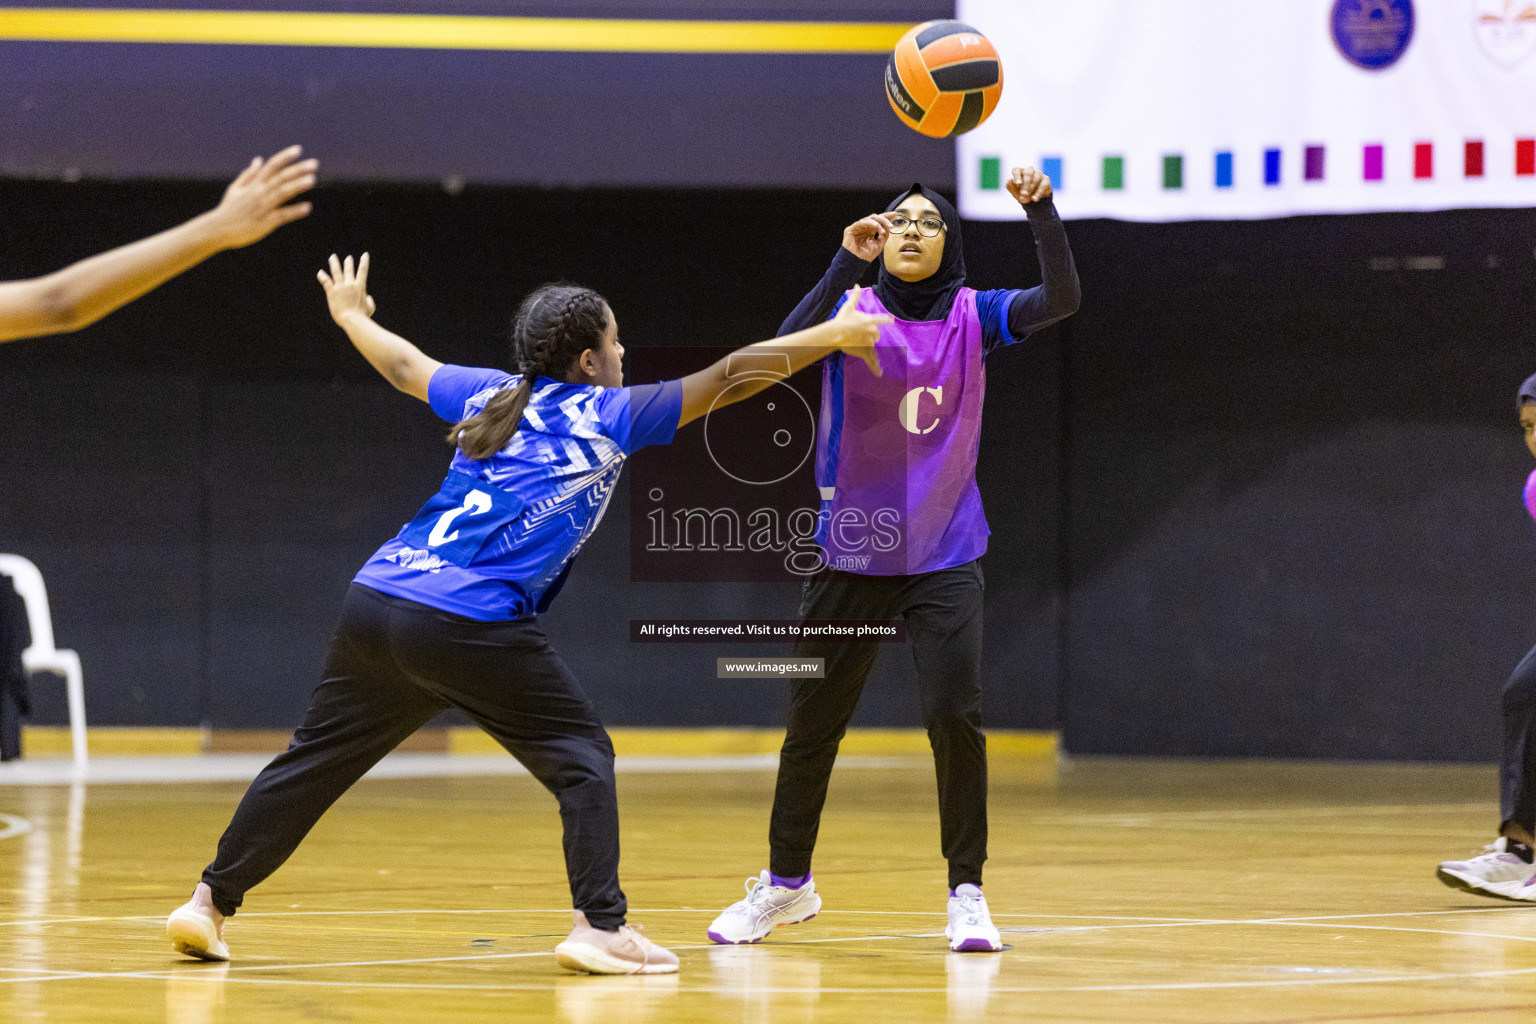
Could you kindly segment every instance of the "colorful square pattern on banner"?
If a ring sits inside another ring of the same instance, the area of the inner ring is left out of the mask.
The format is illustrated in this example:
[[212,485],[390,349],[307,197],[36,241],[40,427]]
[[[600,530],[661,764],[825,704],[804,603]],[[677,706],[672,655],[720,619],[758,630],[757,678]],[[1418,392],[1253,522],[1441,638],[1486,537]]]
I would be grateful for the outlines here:
[[1035,165],[1053,177],[1065,216],[1157,220],[1274,217],[1300,214],[1536,206],[1536,0],[1393,0],[1396,15],[1412,19],[1411,28],[1387,41],[1348,37],[1353,0],[1297,0],[1282,4],[1235,4],[1227,0],[1110,1],[1062,5],[1051,0],[959,0],[957,17],[987,33],[999,51],[1010,80],[994,118],[957,142],[961,213],[977,219],[1007,219],[1022,213],[1001,186],[1012,166]]

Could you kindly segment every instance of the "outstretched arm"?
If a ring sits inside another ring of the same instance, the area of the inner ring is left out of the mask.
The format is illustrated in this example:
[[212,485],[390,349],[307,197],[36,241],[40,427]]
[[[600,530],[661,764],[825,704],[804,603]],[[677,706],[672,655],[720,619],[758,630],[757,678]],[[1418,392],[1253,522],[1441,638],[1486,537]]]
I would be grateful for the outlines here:
[[799,332],[743,347],[702,370],[682,378],[682,406],[679,427],[707,414],[712,409],[742,401],[834,352],[845,352],[862,359],[877,376],[881,375],[875,345],[882,325],[891,322],[890,316],[872,316],[856,309],[860,291],[856,285],[836,317]]
[[334,254],[329,257],[329,273],[323,269],[316,275],[325,291],[331,315],[365,359],[395,388],[425,402],[429,400],[428,387],[432,377],[444,364],[425,355],[414,344],[375,323],[371,318],[377,306],[366,290],[370,259],[365,251],[355,268],[351,255],[342,261]]
[[805,296],[780,327],[777,335],[782,336],[805,329],[825,321],[831,314],[839,298],[858,283],[869,266],[880,254],[890,230],[888,215],[881,213],[863,218],[845,229],[841,246],[821,281]]
[[301,148],[293,145],[265,161],[257,157],[230,185],[218,207],[167,231],[87,259],[39,279],[0,283],[0,342],[79,330],[222,250],[250,245],[284,224],[307,215],[312,207],[308,202],[283,205],[314,186],[318,161],[299,159]]
[[1021,339],[1076,312],[1080,305],[1081,293],[1079,278],[1065,230],[1052,200],[1052,184],[1049,177],[1032,168],[1013,168],[1006,188],[1024,208],[1036,241],[1037,257],[1041,266],[1042,284],[1015,295],[1008,308],[1008,330],[1013,339]]

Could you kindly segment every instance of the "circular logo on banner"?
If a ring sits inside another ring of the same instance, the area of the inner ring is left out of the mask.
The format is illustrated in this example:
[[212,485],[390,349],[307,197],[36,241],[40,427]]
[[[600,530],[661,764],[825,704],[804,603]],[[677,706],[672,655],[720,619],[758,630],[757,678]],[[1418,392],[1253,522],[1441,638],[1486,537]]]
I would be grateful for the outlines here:
[[1332,35],[1339,52],[1353,64],[1367,70],[1381,70],[1397,62],[1405,52],[1412,38],[1415,25],[1415,15],[1412,0],[1335,0],[1332,16]]

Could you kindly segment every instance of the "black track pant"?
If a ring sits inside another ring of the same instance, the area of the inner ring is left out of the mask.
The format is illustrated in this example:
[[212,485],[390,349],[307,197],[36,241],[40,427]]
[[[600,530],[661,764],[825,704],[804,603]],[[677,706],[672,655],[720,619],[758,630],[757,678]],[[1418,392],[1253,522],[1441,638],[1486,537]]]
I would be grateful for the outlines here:
[[564,828],[564,850],[573,903],[595,927],[612,930],[625,923],[626,901],[618,883],[619,828],[611,741],[576,681],[534,619],[488,623],[468,619],[354,584],[347,594],[321,682],[288,750],[266,767],[245,794],[203,877],[221,914],[234,914],[247,892],[282,865],[330,805],[392,749],[448,706],[459,707],[498,741],[557,797]]
[[1505,823],[1514,822],[1529,831],[1536,831],[1536,648],[1532,648],[1519,663],[1502,690],[1502,713],[1504,725],[1504,741],[1501,765],[1501,831]]
[[[825,569],[806,583],[801,609],[802,619],[905,619],[921,697],[922,712],[936,763],[943,855],[948,859],[950,888],[966,883],[980,884],[987,842],[985,741],[980,722],[980,674],[983,578],[978,562],[910,576],[864,576]],[[834,760],[875,658],[878,645],[867,642],[815,641],[796,644],[795,657],[825,658],[825,679],[793,679],[787,733],[782,750],[770,827],[770,871],[784,877],[808,874]]]

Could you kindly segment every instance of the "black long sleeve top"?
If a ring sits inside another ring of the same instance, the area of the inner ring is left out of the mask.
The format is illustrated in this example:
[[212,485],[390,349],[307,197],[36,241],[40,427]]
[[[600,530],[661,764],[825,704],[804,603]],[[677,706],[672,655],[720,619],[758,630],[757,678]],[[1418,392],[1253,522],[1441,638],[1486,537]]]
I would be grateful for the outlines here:
[[[1008,304],[1008,333],[1016,340],[1061,320],[1078,310],[1081,296],[1080,283],[1065,228],[1051,198],[1030,203],[1025,207],[1042,273],[1042,284],[1018,291]],[[799,303],[779,328],[779,336],[808,328],[825,320],[833,311],[842,295],[860,281],[871,264],[840,246],[830,266],[819,282]]]

